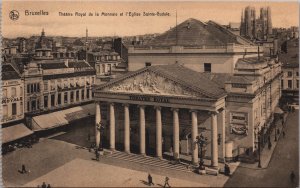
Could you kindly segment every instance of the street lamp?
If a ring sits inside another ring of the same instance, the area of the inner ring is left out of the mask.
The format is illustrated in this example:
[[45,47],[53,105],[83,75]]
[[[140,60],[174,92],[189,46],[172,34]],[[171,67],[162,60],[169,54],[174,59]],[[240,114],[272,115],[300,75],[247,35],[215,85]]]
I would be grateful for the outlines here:
[[255,145],[255,148],[258,147],[257,151],[258,150],[259,159],[258,163],[258,167],[261,168],[261,135],[260,135],[262,131],[260,131],[258,130],[256,134],[256,130],[257,130],[255,127],[255,138],[257,135],[257,142],[254,142],[258,145]]
[[198,149],[200,146],[200,159],[199,166],[199,170],[204,170],[203,164],[204,166],[203,155],[203,148],[207,143],[207,138],[204,138],[204,137],[201,133],[199,137],[198,135],[196,138],[196,144],[198,144]]
[[259,159],[258,164],[258,168],[261,168],[261,134],[260,136],[261,132],[259,132],[258,135],[258,149]]

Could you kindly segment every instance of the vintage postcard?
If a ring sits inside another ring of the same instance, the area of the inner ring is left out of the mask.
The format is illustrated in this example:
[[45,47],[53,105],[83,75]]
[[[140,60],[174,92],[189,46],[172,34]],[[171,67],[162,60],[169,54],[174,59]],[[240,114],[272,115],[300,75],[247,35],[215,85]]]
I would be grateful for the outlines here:
[[299,187],[299,5],[297,1],[132,1],[80,1],[76,0],[58,1],[13,1],[3,0],[1,15],[1,104],[2,187],[39,187],[43,188],[58,187]]

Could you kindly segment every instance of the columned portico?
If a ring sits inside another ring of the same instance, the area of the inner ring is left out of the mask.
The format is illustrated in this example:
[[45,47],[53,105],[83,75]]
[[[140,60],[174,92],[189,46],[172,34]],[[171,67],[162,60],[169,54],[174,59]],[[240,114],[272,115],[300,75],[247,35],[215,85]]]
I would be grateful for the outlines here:
[[176,158],[176,160],[180,158],[179,153],[179,119],[178,115],[179,109],[177,108],[172,108],[173,114],[173,156],[175,160]]
[[[161,159],[163,154],[168,155],[172,154],[175,160],[179,160],[181,155],[191,155],[193,164],[197,165],[199,161],[198,140],[200,126],[205,129],[201,129],[201,133],[211,131],[211,159],[211,166],[217,168],[218,164],[218,125],[225,127],[224,118],[217,118],[217,112],[221,109],[225,107],[225,98],[226,94],[211,82],[206,84],[210,86],[207,91],[203,90],[202,86],[187,78],[177,77],[172,77],[168,68],[158,67],[147,67],[129,76],[125,75],[106,84],[99,86],[95,91],[95,100],[98,101],[96,109],[96,123],[101,121],[99,102],[104,103],[103,106],[109,105],[109,117],[102,119],[105,126],[110,126],[110,148],[114,150],[115,146],[124,146],[125,153],[137,152],[143,155],[154,155]],[[186,75],[191,74],[199,80],[204,79],[193,73],[181,66],[174,65],[169,67],[181,74],[186,71]],[[96,142],[99,144],[100,137],[98,129],[96,135]],[[105,125],[105,120],[109,120],[109,125]],[[210,81],[205,78],[205,83]],[[208,126],[210,120],[211,122],[211,127]],[[209,116],[207,112],[211,112]],[[207,154],[203,151],[203,155]]]
[[139,115],[140,113],[139,119],[139,123],[140,139],[140,154],[145,155],[146,155],[145,144],[146,144],[145,139],[145,106],[141,105],[139,105]]
[[110,148],[113,152],[115,149],[115,116],[114,103],[110,103],[109,105],[110,109]]
[[217,131],[217,113],[215,112],[211,112],[211,166],[215,168],[219,167],[218,166],[218,144],[217,140],[218,138]]
[[158,158],[162,158],[162,128],[161,111],[161,107],[156,106],[155,108],[156,110],[156,154]]
[[130,153],[130,123],[129,108],[129,104],[125,104],[123,105],[124,107],[124,150],[126,153]]

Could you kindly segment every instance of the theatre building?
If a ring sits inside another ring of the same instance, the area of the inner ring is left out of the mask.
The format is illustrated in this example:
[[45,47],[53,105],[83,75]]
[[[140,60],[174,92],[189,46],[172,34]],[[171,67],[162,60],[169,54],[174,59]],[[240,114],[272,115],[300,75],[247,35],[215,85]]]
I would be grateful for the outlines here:
[[[163,153],[167,152],[171,153],[176,158],[180,158],[181,154],[191,155],[194,163],[198,164],[198,147],[195,146],[196,137],[201,134],[209,140],[206,149],[207,156],[211,156],[211,164],[214,168],[218,166],[218,158],[223,160],[225,153],[224,147],[225,139],[225,102],[226,92],[217,84],[204,76],[181,65],[173,64],[174,65],[156,66],[149,66],[133,72],[124,75],[96,88],[95,92],[96,112],[96,143],[99,144],[101,135],[101,142],[106,142],[112,150],[117,148],[126,152],[135,152],[145,155],[155,155],[160,158],[163,157]],[[104,131],[100,134],[98,129],[100,125],[104,125]]]
[[264,146],[273,127],[273,119],[281,93],[280,81],[281,77],[281,64],[278,60],[267,57],[258,56],[256,57],[246,57],[238,59],[233,68],[233,73],[200,72],[189,69],[189,65],[177,63],[153,66],[149,65],[136,71],[131,72],[106,84],[99,86],[95,91],[95,99],[97,103],[96,114],[96,123],[104,125],[103,143],[107,142],[113,150],[117,145],[121,150],[139,152],[144,155],[146,147],[146,154],[155,154],[160,158],[162,153],[171,153],[176,157],[183,155],[191,155],[195,157],[197,152],[192,143],[195,143],[195,137],[200,134],[207,138],[208,143],[206,149],[205,157],[212,159],[218,158],[222,160],[244,155],[251,157],[257,157],[258,143]]

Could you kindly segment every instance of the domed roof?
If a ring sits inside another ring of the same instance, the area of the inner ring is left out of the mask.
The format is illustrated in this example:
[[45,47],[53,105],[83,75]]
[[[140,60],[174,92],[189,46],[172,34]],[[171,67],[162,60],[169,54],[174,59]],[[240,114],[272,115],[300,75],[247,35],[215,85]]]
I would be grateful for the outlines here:
[[47,37],[45,35],[44,28],[41,33],[41,35],[37,43],[36,44],[35,49],[52,49],[52,47],[53,41]]

